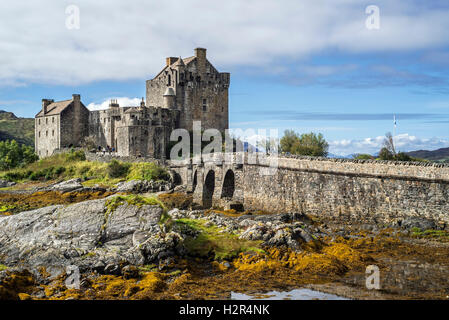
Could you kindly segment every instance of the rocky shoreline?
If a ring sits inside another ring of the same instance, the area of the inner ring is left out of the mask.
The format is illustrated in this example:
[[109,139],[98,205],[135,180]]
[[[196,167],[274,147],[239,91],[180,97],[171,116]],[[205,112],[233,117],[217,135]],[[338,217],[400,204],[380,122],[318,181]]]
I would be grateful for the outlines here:
[[[446,241],[422,240],[411,237],[416,230],[427,230],[436,227],[431,221],[420,219],[408,219],[402,226],[346,225],[340,221],[325,221],[299,213],[275,214],[238,213],[233,211],[178,209],[160,199],[183,197],[181,193],[173,192],[173,186],[150,184],[133,181],[120,185],[102,198],[70,204],[53,205],[0,217],[0,299],[202,299],[229,298],[231,292],[256,293],[272,289],[285,290],[308,286],[312,288],[353,298],[442,298],[449,294],[449,285],[438,284],[440,291],[434,293],[396,290],[392,283],[387,291],[370,292],[363,288],[365,267],[370,264],[378,264],[383,271],[398,265],[398,261],[423,260],[435,267],[432,272],[439,277],[447,276],[449,249]],[[46,186],[45,192],[95,192],[85,189],[77,180]],[[70,268],[76,268],[79,273],[79,286],[74,289],[66,286]],[[425,256],[419,255],[432,245],[437,247]],[[356,283],[357,290],[341,290],[344,286],[348,288]],[[142,192],[160,192],[147,195]],[[440,231],[444,240],[447,234]]]

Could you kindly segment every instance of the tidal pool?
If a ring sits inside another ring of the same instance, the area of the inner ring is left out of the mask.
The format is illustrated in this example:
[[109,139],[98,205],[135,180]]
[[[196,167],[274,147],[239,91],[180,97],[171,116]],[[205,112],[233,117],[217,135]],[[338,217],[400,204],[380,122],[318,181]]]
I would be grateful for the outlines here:
[[273,291],[261,294],[253,294],[249,295],[235,292],[231,292],[231,299],[234,300],[349,300],[346,298],[335,295],[308,289],[295,289],[291,291],[283,292]]

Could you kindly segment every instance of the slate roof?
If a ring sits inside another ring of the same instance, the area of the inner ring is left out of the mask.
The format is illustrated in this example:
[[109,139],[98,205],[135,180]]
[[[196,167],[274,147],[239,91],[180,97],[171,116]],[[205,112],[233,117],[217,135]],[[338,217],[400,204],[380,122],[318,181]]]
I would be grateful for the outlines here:
[[68,107],[70,106],[70,104],[74,101],[71,99],[69,100],[67,100],[54,102],[47,106],[47,112],[44,116],[43,110],[40,111],[36,116],[36,117],[47,116],[58,115]]

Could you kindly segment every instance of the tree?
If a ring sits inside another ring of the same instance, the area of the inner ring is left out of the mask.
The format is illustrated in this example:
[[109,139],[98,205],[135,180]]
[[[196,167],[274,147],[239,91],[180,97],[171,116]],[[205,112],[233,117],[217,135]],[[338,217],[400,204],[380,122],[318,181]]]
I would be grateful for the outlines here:
[[394,156],[388,148],[384,147],[380,150],[379,155],[379,159],[382,160],[393,160],[394,158]]
[[280,148],[281,152],[291,152],[292,146],[299,140],[299,136],[295,131],[291,130],[285,130],[284,132],[284,136],[281,138],[280,143]]
[[389,132],[387,132],[384,139],[383,144],[383,148],[386,148],[390,154],[392,154],[394,157],[396,154],[396,150],[394,142],[394,139],[391,133]]
[[374,156],[373,156],[369,154],[356,154],[354,157],[354,159],[359,160],[373,160],[375,159]]
[[424,161],[423,159],[415,158],[414,158],[403,152],[397,152],[395,146],[393,137],[389,131],[387,134],[386,132],[385,138],[383,142],[383,146],[380,151],[379,154],[379,159],[382,160],[407,161]]
[[6,170],[18,167],[22,167],[30,163],[37,161],[38,157],[35,153],[33,148],[29,146],[23,144],[19,144],[14,140],[0,141],[0,170]]
[[321,133],[317,134],[313,133],[313,132],[305,134],[300,135],[292,130],[286,130],[283,137],[280,141],[280,145],[282,152],[289,152],[293,154],[301,155],[314,156],[321,156],[326,157],[328,153],[329,146]]

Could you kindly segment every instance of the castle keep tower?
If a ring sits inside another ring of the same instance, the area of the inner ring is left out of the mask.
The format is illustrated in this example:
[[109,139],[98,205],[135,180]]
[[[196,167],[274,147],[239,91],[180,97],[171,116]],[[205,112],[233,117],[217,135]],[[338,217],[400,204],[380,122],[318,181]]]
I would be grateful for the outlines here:
[[205,48],[196,48],[194,51],[195,55],[191,57],[182,59],[183,58],[170,57],[166,58],[166,65],[155,78],[146,82],[146,105],[151,106],[165,105],[170,98],[165,95],[169,90],[174,93],[174,104],[171,108],[179,110],[179,127],[192,130],[193,121],[201,121],[203,129],[214,128],[223,132],[229,127],[228,118],[228,92],[230,81],[230,73],[218,72],[212,64],[208,61]]

